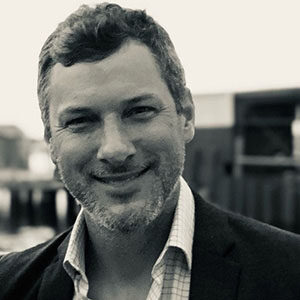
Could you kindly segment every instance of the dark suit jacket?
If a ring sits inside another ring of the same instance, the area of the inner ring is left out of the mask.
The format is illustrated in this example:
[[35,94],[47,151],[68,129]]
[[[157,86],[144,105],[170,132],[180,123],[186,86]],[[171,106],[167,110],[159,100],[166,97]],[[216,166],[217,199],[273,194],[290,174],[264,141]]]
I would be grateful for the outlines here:
[[[190,299],[211,300],[251,300],[279,300],[300,299],[300,240],[298,236],[232,213],[223,211],[204,201],[199,196],[195,195],[195,234],[193,248],[193,256]],[[19,253],[13,253],[3,257],[0,263],[0,300],[34,299],[47,300],[72,299],[73,293],[73,283],[64,270],[62,265],[70,234],[70,229],[50,241]]]

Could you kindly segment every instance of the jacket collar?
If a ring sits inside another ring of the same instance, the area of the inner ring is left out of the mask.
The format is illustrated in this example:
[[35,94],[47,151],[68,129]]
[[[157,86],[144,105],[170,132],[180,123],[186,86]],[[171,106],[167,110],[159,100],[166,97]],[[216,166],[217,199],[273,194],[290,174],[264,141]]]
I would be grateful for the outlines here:
[[191,282],[190,293],[190,299],[236,299],[238,283],[241,269],[238,263],[231,260],[230,255],[235,247],[233,238],[228,223],[227,215],[222,211],[201,199],[198,195],[194,193],[195,203],[195,229],[193,249],[193,258]]
[[54,259],[54,260],[46,269],[43,275],[42,281],[38,296],[38,300],[52,300],[54,299],[59,300],[72,299],[74,291],[73,283],[71,279],[64,269],[63,267],[63,263],[65,255],[68,245],[70,237],[70,231],[69,233],[60,245],[57,250],[58,255]]

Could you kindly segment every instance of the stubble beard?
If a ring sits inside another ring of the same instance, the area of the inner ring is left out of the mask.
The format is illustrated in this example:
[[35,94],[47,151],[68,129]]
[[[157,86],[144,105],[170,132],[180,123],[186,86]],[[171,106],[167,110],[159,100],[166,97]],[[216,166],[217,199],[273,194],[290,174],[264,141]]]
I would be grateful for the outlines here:
[[179,183],[179,179],[183,171],[185,152],[175,153],[176,159],[175,158],[176,163],[170,163],[173,161],[169,157],[159,164],[160,166],[154,170],[154,181],[149,196],[151,195],[151,200],[150,198],[145,201],[145,206],[137,209],[124,212],[121,214],[112,213],[106,206],[101,206],[101,200],[98,195],[88,188],[89,184],[84,182],[80,176],[77,181],[72,173],[67,174],[63,165],[58,159],[57,163],[58,171],[61,179],[67,189],[74,198],[80,203],[95,225],[106,229],[112,232],[129,233],[142,228],[145,228],[151,223],[164,211],[164,207],[170,202],[176,188]]

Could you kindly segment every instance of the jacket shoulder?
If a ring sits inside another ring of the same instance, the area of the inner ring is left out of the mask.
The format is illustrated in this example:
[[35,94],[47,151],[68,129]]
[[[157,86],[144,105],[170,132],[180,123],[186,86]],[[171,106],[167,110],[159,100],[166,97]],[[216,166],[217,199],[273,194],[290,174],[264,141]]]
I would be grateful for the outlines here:
[[198,195],[194,193],[196,208],[196,215],[199,218],[213,219],[207,222],[211,227],[226,231],[226,234],[230,236],[237,244],[247,245],[250,249],[256,245],[259,245],[260,249],[269,248],[277,249],[275,251],[286,249],[290,251],[293,249],[300,254],[300,235],[284,230],[262,222],[221,208],[214,204],[205,201]]
[[262,253],[264,249],[276,251],[287,251],[290,253],[294,252],[300,254],[300,235],[273,226],[251,218],[240,215],[239,214],[225,211],[224,213],[227,214],[228,224],[235,239],[239,242],[246,245],[253,246],[258,245]]
[[0,295],[0,299],[19,299],[12,296],[13,295],[21,295],[28,292],[28,287],[30,287],[32,293],[37,292],[44,271],[51,263],[51,262],[58,257],[58,249],[64,242],[67,246],[69,234],[72,229],[69,229],[49,240],[34,247],[18,252],[13,252],[3,255],[0,260],[0,283],[6,282],[4,286],[1,285]]
[[71,227],[65,231],[55,236],[49,240],[45,242],[39,244],[33,247],[31,247],[22,251],[4,253],[0,255],[0,262],[1,266],[11,263],[15,264],[22,261],[22,264],[32,261],[36,259],[41,255],[46,254],[50,255],[50,253],[55,254],[57,249],[69,233],[71,231]]
[[[197,265],[201,266],[204,257],[211,256],[215,258],[214,263],[218,263],[224,271],[230,265],[238,269],[238,292],[239,299],[298,299],[300,295],[299,281],[300,275],[300,239],[299,235],[289,232],[261,222],[220,208],[206,201],[194,193],[195,203],[195,228],[193,260],[199,260]],[[199,266],[194,273],[201,271]],[[209,266],[209,270],[215,268],[214,266]]]

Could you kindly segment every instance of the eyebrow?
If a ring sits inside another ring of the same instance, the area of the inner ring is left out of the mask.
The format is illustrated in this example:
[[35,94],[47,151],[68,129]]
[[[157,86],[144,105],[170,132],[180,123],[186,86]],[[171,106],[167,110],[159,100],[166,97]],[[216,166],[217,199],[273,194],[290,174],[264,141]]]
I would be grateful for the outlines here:
[[67,107],[67,108],[62,110],[62,111],[58,113],[58,120],[59,124],[63,124],[67,118],[73,115],[73,116],[83,114],[89,114],[93,111],[91,108],[79,107]]
[[129,98],[126,99],[126,98],[121,101],[123,102],[119,103],[124,106],[130,105],[134,105],[144,101],[151,100],[159,100],[158,96],[152,93],[148,93],[150,94],[144,94]]
[[158,99],[158,98],[155,94],[151,93],[147,94],[145,94],[134,97],[132,98],[126,99],[123,101],[128,103],[126,104],[135,104],[142,101],[152,99]]

